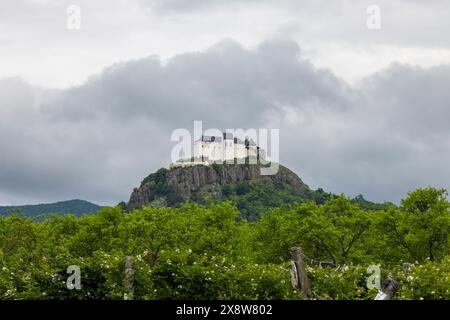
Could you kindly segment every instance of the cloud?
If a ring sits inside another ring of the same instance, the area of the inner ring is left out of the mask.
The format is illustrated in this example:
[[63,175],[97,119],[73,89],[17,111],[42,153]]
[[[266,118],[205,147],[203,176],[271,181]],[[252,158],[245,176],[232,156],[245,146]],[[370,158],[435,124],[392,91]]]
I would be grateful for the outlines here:
[[310,63],[299,56],[300,50],[295,43],[274,41],[265,43],[254,49],[247,50],[234,41],[227,40],[217,44],[204,52],[178,55],[164,65],[155,57],[115,65],[105,70],[100,76],[92,78],[86,85],[67,90],[60,98],[50,105],[46,106],[56,118],[77,119],[97,119],[106,115],[115,118],[129,118],[144,117],[171,124],[180,122],[179,112],[184,109],[187,113],[181,123],[188,124],[198,118],[222,126],[234,126],[252,123],[259,124],[263,121],[264,111],[273,109],[283,111],[276,106],[283,105],[302,104],[306,107],[335,108],[344,108],[346,103],[345,91],[350,89],[326,70],[318,70]]
[[[199,12],[214,14],[216,10],[227,11],[237,13],[237,7],[241,10],[245,8],[268,8],[274,12],[279,11],[283,12],[288,23],[283,29],[284,32],[288,31],[309,42],[317,40],[324,41],[351,43],[357,40],[358,44],[375,42],[387,44],[431,47],[448,49],[450,43],[448,37],[442,37],[436,30],[448,30],[450,26],[450,14],[448,1],[444,0],[421,1],[401,0],[394,1],[386,0],[354,1],[344,0],[327,1],[307,0],[303,1],[293,0],[279,0],[275,1],[265,0],[260,1],[250,0],[231,0],[226,2],[215,0],[137,0],[142,7],[159,14],[169,15],[173,14],[182,15],[188,15]],[[367,29],[366,22],[368,18],[367,8],[372,5],[376,5],[380,8],[382,27],[380,31],[374,32]]]
[[[18,0],[2,2],[0,13],[0,39],[8,39],[8,45],[0,45],[0,78],[19,76],[36,86],[63,88],[84,83],[90,74],[98,74],[106,67],[118,62],[142,58],[152,54],[160,56],[164,61],[176,55],[191,51],[202,51],[224,38],[232,38],[248,48],[270,39],[281,39],[295,41],[302,46],[305,55],[314,65],[330,69],[344,79],[357,83],[362,77],[386,67],[393,61],[420,65],[426,67],[450,62],[450,37],[442,37],[442,31],[450,30],[450,14],[448,0],[417,1],[403,0],[392,1],[388,0],[353,1],[345,0],[326,1],[310,0],[230,0],[226,1],[208,0],[98,0],[94,2],[87,0]],[[367,6],[377,4],[381,7],[382,27],[378,32],[366,28]],[[67,29],[67,6],[77,4],[81,10],[81,30],[75,31]]]
[[[224,7],[224,2],[219,0],[167,0],[163,1],[159,0],[137,0],[143,7],[159,12],[168,13],[184,13],[199,10],[211,9],[213,7]],[[227,0],[227,7],[231,4],[246,4],[257,3],[259,0]]]
[[311,186],[349,195],[364,194],[370,199],[396,201],[416,187],[430,185],[449,188],[450,171],[445,168],[450,159],[450,131],[445,123],[449,116],[448,102],[450,98],[446,85],[450,77],[450,66],[444,65],[427,69],[397,64],[366,79],[359,88],[353,88],[326,69],[318,69],[307,59],[298,45],[291,41],[267,41],[254,48],[246,48],[233,40],[225,40],[205,50],[178,55],[164,63],[155,56],[112,65],[82,85],[62,90],[49,90],[34,87],[18,79],[0,80],[0,162],[0,203],[8,203],[51,201],[72,198],[83,198],[101,203],[111,204],[128,199],[130,192],[148,173],[169,164],[171,147],[170,134],[176,127],[192,130],[193,120],[204,120],[204,128],[280,128],[281,142],[281,162],[294,170]]

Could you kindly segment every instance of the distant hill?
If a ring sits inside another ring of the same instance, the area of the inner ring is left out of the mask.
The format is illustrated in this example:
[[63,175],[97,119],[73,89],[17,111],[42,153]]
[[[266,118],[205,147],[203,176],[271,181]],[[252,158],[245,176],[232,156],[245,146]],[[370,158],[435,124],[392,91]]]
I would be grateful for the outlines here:
[[77,200],[71,200],[58,202],[54,203],[44,204],[31,205],[13,206],[0,206],[0,214],[5,215],[9,214],[13,212],[19,212],[24,215],[29,216],[35,216],[41,214],[53,213],[60,214],[73,214],[79,216],[85,213],[95,213],[99,211],[102,207],[84,200]]
[[[395,206],[394,204],[389,202],[379,203],[374,202],[364,199],[363,195],[359,195],[349,200],[354,204],[358,204],[362,209],[372,211],[382,210],[384,211],[388,210],[390,206]],[[339,197],[338,195],[327,192],[325,192],[321,187],[313,192],[314,201],[318,204],[322,204],[331,199]]]
[[[121,204],[129,210],[145,206],[163,207],[170,206],[177,206],[186,202],[205,204],[211,201],[215,202],[229,200],[236,204],[242,216],[252,221],[256,219],[269,209],[291,204],[312,201],[321,204],[337,196],[322,189],[312,190],[293,172],[280,164],[278,174],[266,176],[260,175],[260,164],[214,164],[210,166],[199,165],[188,167],[180,167],[169,169],[162,168],[146,177],[138,188],[134,189],[127,204]],[[350,200],[360,205],[361,208],[368,210],[386,210],[389,205],[375,203],[365,200],[362,195]]]

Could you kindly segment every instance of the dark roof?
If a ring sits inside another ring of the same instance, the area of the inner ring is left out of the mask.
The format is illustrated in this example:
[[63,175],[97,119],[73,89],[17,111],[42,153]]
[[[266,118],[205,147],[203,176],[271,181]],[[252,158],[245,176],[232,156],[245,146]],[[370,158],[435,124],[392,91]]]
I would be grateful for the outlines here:
[[[244,144],[247,146],[256,146],[256,144],[252,139],[248,139],[248,137],[246,137],[244,141],[243,141],[236,137],[233,138],[233,134],[224,132],[223,135],[223,139],[226,140],[233,140],[235,144]],[[196,141],[213,142],[220,142],[222,141],[222,137],[218,136],[208,136],[202,135],[200,139]]]

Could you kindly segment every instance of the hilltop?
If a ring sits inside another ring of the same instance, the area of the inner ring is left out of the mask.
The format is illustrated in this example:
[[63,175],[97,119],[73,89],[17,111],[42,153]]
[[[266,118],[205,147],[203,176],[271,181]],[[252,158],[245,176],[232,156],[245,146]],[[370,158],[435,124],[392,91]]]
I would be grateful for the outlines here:
[[310,188],[294,173],[285,167],[280,165],[278,174],[265,176],[260,174],[260,164],[215,164],[210,166],[199,165],[188,167],[181,167],[169,169],[163,168],[145,178],[139,188],[134,189],[126,206],[130,209],[148,205],[157,207],[178,205],[188,201],[199,203],[204,203],[209,200],[217,201],[224,200],[234,200],[243,214],[250,217],[255,216],[258,210],[270,207],[276,207],[288,203],[313,199],[313,194]]

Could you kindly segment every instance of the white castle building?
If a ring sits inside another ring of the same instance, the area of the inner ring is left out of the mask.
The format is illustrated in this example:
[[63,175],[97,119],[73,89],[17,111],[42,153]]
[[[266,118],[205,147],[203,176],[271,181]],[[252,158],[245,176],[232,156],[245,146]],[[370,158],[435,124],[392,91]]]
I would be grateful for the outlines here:
[[202,135],[194,144],[194,158],[183,160],[179,160],[170,166],[187,166],[200,164],[205,165],[216,163],[221,163],[233,161],[237,159],[253,158],[255,160],[259,158],[265,159],[265,152],[251,139],[247,138],[243,141],[229,133],[224,133],[220,136],[208,136]]

